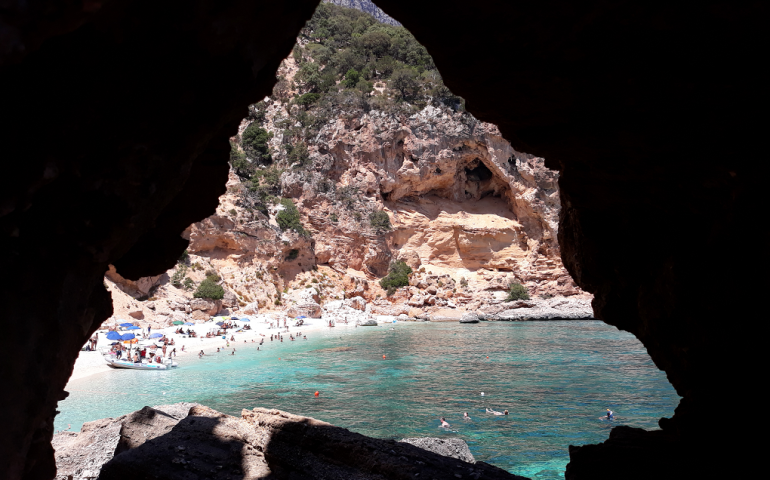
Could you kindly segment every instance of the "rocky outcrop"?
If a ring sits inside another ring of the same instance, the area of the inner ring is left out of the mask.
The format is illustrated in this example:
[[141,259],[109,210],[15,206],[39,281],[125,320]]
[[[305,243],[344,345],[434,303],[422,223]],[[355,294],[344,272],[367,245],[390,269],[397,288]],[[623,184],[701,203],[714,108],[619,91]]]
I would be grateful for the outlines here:
[[199,404],[191,403],[178,403],[178,404],[149,407],[115,419],[109,418],[85,423],[79,432],[59,432],[54,435],[52,443],[56,453],[57,480],[85,480],[98,478],[103,465],[122,452],[137,447],[146,441],[168,433],[182,418],[186,417],[190,409]]
[[458,438],[444,438],[420,437],[418,438],[406,438],[401,440],[401,442],[410,444],[431,452],[447,457],[459,459],[470,464],[477,463],[471,452],[466,442]]
[[400,26],[400,23],[385,13],[370,0],[322,0],[325,2],[332,3],[341,6],[356,9],[371,15],[379,22],[396,26]]
[[294,317],[305,316],[311,318],[321,318],[322,311],[321,307],[318,303],[312,302],[304,302],[293,305],[286,310],[286,314],[290,317]]
[[474,460],[464,441],[457,439],[406,439],[401,442],[374,439],[310,418],[270,409],[243,410],[240,418],[226,415],[206,407],[193,404],[178,404],[144,409],[116,419],[105,419],[85,424],[80,433],[67,432],[56,435],[58,477],[78,480],[97,477],[103,480],[133,478],[189,479],[191,474],[213,479],[299,478],[331,479],[348,478],[362,479],[457,478],[522,479],[498,468]]
[[542,300],[538,299],[500,303],[496,305],[486,306],[478,311],[477,316],[480,320],[495,321],[565,320],[582,320],[595,318],[590,301],[586,299],[564,298]]

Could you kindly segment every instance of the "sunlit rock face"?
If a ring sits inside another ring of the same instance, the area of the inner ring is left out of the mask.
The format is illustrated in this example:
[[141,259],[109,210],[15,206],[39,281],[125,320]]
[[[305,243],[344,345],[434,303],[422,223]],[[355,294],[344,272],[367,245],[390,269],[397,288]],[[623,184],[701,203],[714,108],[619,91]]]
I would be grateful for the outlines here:
[[[739,380],[744,377],[763,378],[752,353],[761,351],[758,335],[744,324],[758,317],[753,302],[723,300],[736,289],[745,299],[760,298],[767,292],[768,237],[761,225],[766,215],[764,129],[759,113],[766,111],[764,56],[766,7],[762,4],[736,5],[707,1],[692,5],[651,2],[538,3],[380,0],[378,5],[408,28],[429,50],[451,90],[467,100],[467,109],[482,121],[496,124],[515,150],[537,155],[560,172],[561,213],[558,237],[563,261],[580,287],[596,295],[594,307],[599,318],[637,334],[684,400],[661,434],[619,435],[615,440],[628,447],[623,457],[613,456],[610,443],[573,458],[569,478],[668,478],[678,474],[671,462],[684,463],[692,477],[729,473],[736,478],[759,456],[747,421],[714,421],[714,416],[759,405],[753,385]],[[249,103],[268,94],[279,62],[286,57],[316,2],[192,1],[118,0],[102,3],[9,2],[2,11],[3,49],[0,54],[4,92],[0,105],[4,170],[0,180],[0,260],[5,323],[25,327],[0,338],[0,347],[10,360],[2,365],[2,404],[7,417],[0,438],[0,478],[53,478],[52,418],[80,346],[112,310],[102,279],[111,262],[128,279],[158,275],[173,265],[187,243],[178,236],[187,226],[212,214],[226,182],[228,141]],[[663,441],[680,453],[670,462],[657,453]]]

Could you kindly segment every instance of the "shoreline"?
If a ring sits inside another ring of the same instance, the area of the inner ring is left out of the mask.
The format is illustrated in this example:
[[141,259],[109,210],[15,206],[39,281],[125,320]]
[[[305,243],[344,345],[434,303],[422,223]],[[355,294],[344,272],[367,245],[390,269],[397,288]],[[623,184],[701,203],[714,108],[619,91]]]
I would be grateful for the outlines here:
[[[205,336],[193,338],[173,333],[179,326],[168,327],[160,329],[153,329],[152,333],[163,333],[170,339],[174,339],[175,345],[167,348],[167,352],[174,348],[178,349],[175,357],[185,357],[191,354],[197,355],[200,350],[207,354],[216,349],[238,349],[240,345],[246,344],[251,345],[258,344],[259,340],[279,333],[285,337],[298,332],[307,335],[328,328],[328,322],[338,319],[333,315],[324,315],[321,319],[316,318],[306,319],[308,323],[295,327],[287,321],[288,331],[284,328],[270,327],[270,322],[275,323],[276,319],[258,314],[255,319],[247,323],[251,326],[251,330],[236,332],[234,328],[229,330],[224,340],[221,336],[206,338]],[[106,335],[100,331],[97,351],[80,351],[65,390],[73,382],[81,380],[114,369],[105,362],[98,348],[109,348],[112,341],[106,339]],[[217,326],[210,321],[192,326],[183,326],[204,335],[206,331]],[[344,327],[351,328],[357,328],[356,323],[336,323],[334,328]],[[386,321],[382,315],[378,320],[378,327]],[[228,341],[231,336],[235,337],[234,341]],[[181,346],[185,346],[185,351],[181,350]],[[241,320],[238,324],[245,324]]]
[[[235,336],[233,343],[219,336],[211,338],[200,337],[192,338],[172,333],[177,327],[168,327],[152,331],[162,333],[175,340],[175,345],[170,349],[177,348],[176,357],[185,357],[203,350],[205,354],[210,354],[212,350],[233,348],[238,349],[242,344],[255,345],[261,339],[280,333],[285,336],[299,332],[306,335],[327,329],[329,320],[336,320],[333,315],[325,315],[320,319],[309,319],[309,323],[296,327],[289,325],[289,331],[269,326],[272,318],[259,315],[256,321],[249,322],[251,330],[238,332],[232,331],[228,332],[227,337]],[[71,375],[65,388],[69,388],[71,383],[112,370],[102,357],[101,353],[97,351],[81,351],[76,361]],[[534,316],[514,318],[500,318],[496,315],[488,315],[478,314],[479,322],[563,321],[586,320],[597,320],[593,318],[538,318]],[[394,319],[404,323],[459,323],[459,319],[438,319],[434,320],[406,319],[383,315],[377,317],[378,327],[389,323]],[[213,325],[211,321],[188,327],[204,334]],[[100,333],[97,348],[108,348],[112,342],[106,339],[104,334]],[[337,323],[334,328],[358,328],[355,323]],[[184,344],[185,350],[180,350]]]

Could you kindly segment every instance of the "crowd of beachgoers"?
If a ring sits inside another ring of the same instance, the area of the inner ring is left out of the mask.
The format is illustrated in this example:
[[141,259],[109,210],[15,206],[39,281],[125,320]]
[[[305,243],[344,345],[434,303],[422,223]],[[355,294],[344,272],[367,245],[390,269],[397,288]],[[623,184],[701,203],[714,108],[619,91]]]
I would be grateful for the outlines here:
[[[361,322],[353,318],[340,321],[341,317],[312,319],[304,318],[297,319],[273,315],[253,315],[246,317],[213,317],[210,321],[195,323],[191,322],[164,328],[142,327],[136,328],[138,323],[119,319],[109,319],[92,337],[85,345],[76,362],[70,381],[76,380],[109,370],[109,366],[102,356],[106,353],[120,351],[119,358],[134,360],[138,353],[144,362],[153,361],[159,354],[163,359],[194,355],[202,356],[218,353],[237,354],[238,347],[246,344],[260,346],[266,341],[288,342],[305,339],[315,331],[330,328],[330,324],[340,328],[356,328]],[[107,338],[110,331],[120,334],[133,333],[134,340],[123,341]]]

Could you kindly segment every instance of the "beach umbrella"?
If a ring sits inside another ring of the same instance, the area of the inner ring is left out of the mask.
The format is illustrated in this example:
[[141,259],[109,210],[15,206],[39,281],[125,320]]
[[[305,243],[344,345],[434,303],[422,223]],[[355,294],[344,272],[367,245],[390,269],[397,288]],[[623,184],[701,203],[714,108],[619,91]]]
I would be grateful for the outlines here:
[[131,325],[130,327],[126,327],[127,330],[137,330],[141,329],[141,328],[137,326]]
[[224,325],[224,322],[217,322],[216,325],[220,326]]
[[246,322],[250,322],[250,319],[248,318],[244,318],[246,317],[242,318],[239,320]]
[[127,333],[122,335],[121,336],[121,340],[125,341],[129,340],[133,340],[135,337],[136,336],[132,333]]
[[115,331],[109,331],[106,336],[107,339],[110,340],[120,340],[121,338],[121,334]]
[[118,345],[121,343],[119,342],[114,342],[109,345]]
[[149,338],[159,338],[163,337],[163,334],[159,333],[154,333],[150,335]]
[[177,320],[178,321],[173,321],[173,325],[180,325],[184,324],[184,322]]
[[189,326],[196,325],[193,322],[186,322],[183,324]]
[[128,327],[135,326],[131,323],[121,323],[120,326],[123,327]]
[[307,318],[307,317],[303,315],[304,316],[299,316],[295,318],[299,319],[302,319]]

